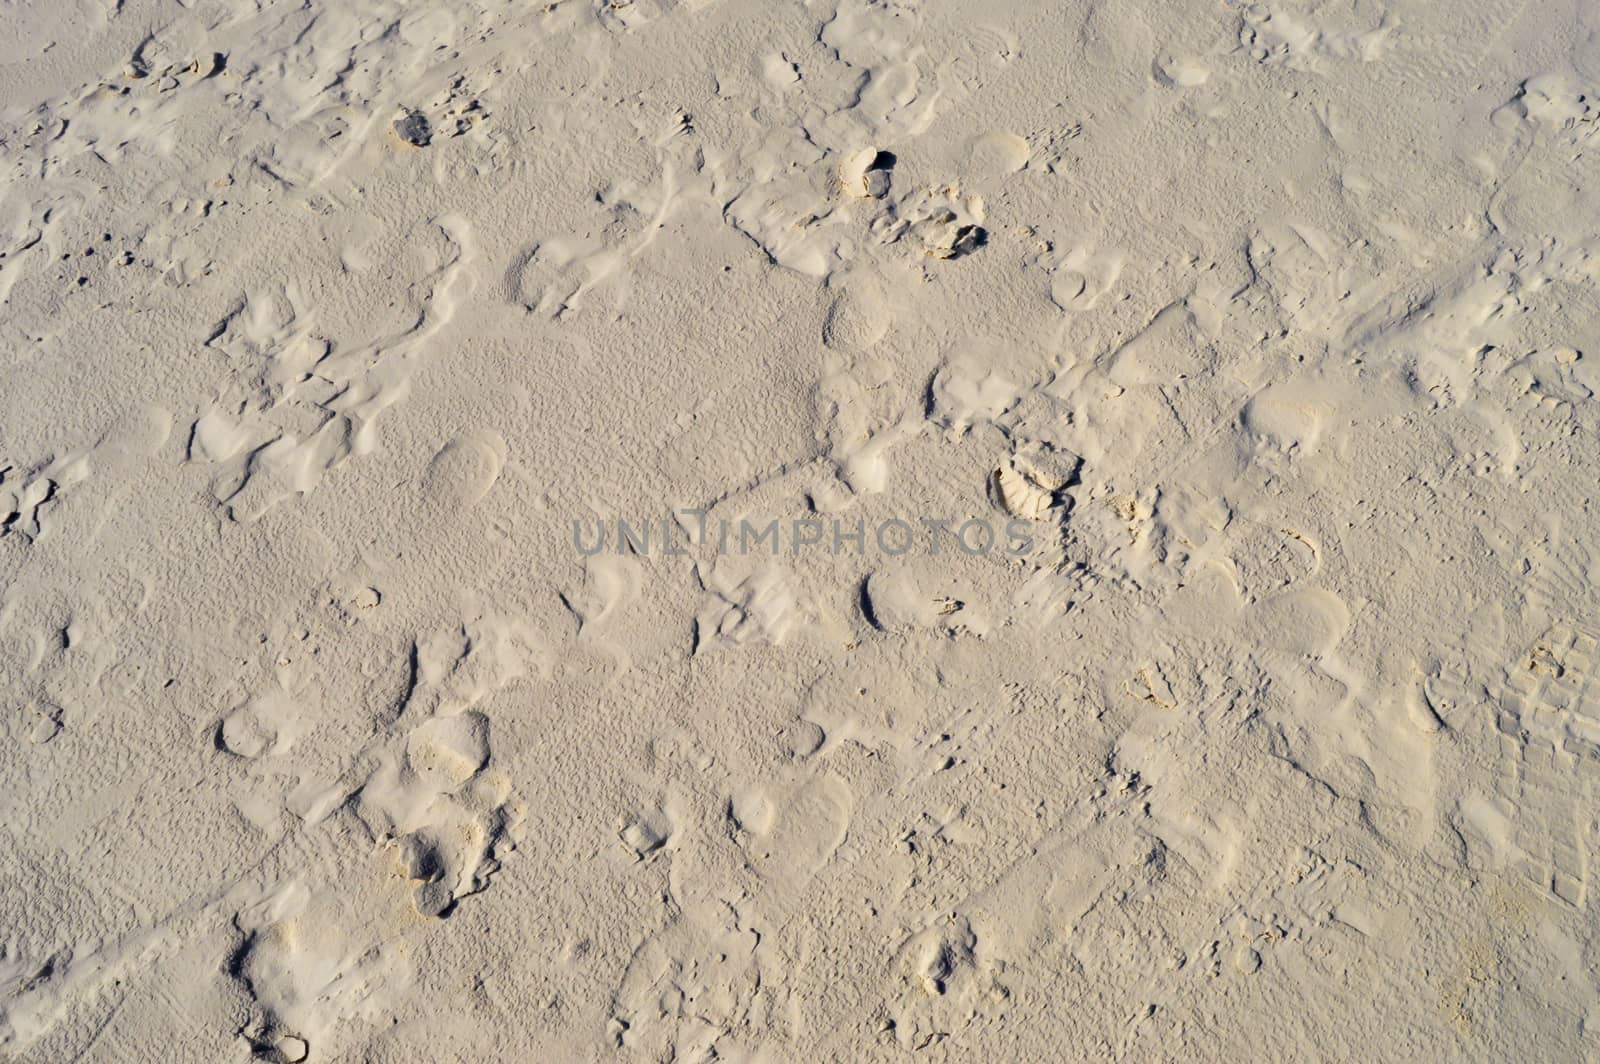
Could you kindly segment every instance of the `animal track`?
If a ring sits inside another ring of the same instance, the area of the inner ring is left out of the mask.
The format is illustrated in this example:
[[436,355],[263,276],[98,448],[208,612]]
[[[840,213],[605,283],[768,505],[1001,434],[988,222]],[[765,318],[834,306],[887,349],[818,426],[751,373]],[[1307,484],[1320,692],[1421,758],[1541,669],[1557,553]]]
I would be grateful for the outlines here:
[[462,218],[446,217],[434,223],[447,243],[443,262],[417,285],[423,292],[412,323],[396,334],[346,350],[314,332],[295,287],[248,295],[215,328],[206,345],[224,355],[229,373],[218,398],[195,418],[190,433],[188,459],[218,467],[212,488],[218,503],[234,521],[251,522],[289,498],[314,490],[329,470],[376,447],[376,421],[383,411],[406,395],[409,375],[430,338],[448,323],[471,284],[470,266],[476,254],[471,228]]
[[702,578],[708,597],[695,618],[695,653],[702,653],[717,647],[737,646],[753,640],[779,645],[794,625],[804,620],[807,611],[796,595],[788,572],[775,564],[763,566],[741,577],[720,558]]
[[41,535],[45,528],[42,511],[57,498],[59,490],[83,478],[88,473],[85,463],[75,457],[66,461],[56,460],[31,471],[20,470],[14,465],[0,466],[0,537],[15,534],[30,543]]

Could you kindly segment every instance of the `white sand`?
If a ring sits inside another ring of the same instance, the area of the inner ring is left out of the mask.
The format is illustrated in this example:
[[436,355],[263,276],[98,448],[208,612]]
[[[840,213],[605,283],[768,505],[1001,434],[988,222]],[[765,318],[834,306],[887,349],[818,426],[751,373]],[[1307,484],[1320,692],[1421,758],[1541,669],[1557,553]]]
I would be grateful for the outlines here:
[[[18,1061],[1600,1060],[1600,650],[1600,7],[1593,0],[1033,2],[1017,0],[439,0],[66,0],[0,6],[0,1051]],[[599,554],[574,546],[573,521],[609,530]],[[617,519],[650,539],[617,552]]]

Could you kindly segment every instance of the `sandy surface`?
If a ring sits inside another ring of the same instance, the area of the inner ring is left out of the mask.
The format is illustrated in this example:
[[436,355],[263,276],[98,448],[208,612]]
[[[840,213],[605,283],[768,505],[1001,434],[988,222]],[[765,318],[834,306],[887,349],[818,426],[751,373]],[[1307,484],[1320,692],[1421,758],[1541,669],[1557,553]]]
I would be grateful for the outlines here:
[[1587,0],[1069,1],[377,0],[9,0],[0,17],[0,1056],[24,1061],[1596,1060],[1600,1053],[1600,516],[1600,7]]

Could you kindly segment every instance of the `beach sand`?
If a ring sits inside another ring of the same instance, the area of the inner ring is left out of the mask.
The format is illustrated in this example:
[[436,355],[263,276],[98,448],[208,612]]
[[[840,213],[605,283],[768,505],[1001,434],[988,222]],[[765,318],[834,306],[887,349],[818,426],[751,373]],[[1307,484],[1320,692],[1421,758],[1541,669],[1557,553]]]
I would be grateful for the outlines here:
[[1600,539],[1600,7],[1588,0],[1198,0],[1142,5],[1090,0],[439,0],[62,0],[0,9],[0,1058],[32,1062],[1596,1060],[1600,1047]]

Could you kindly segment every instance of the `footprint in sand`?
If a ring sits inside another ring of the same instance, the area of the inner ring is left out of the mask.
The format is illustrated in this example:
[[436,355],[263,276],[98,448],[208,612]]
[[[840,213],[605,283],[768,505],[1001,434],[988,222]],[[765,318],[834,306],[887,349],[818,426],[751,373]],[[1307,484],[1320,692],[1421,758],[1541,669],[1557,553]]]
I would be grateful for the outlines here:
[[1600,633],[1587,625],[1561,622],[1551,627],[1506,669],[1491,695],[1497,704],[1502,757],[1499,791],[1512,816],[1515,844],[1524,857],[1523,868],[1533,882],[1560,900],[1581,909],[1588,900],[1588,876],[1595,846],[1600,842],[1600,681]]
[[506,444],[499,434],[487,429],[473,429],[458,435],[437,452],[430,461],[421,479],[421,490],[430,510],[461,511],[471,507],[485,497],[498,479],[506,459]]

